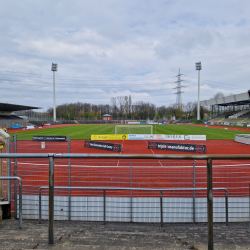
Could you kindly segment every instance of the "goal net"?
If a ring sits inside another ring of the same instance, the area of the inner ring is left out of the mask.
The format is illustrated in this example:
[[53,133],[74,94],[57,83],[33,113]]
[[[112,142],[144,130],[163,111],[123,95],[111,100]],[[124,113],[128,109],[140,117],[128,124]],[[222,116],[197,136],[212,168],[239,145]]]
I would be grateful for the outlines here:
[[116,125],[115,128],[115,134],[153,134],[153,126],[151,125]]

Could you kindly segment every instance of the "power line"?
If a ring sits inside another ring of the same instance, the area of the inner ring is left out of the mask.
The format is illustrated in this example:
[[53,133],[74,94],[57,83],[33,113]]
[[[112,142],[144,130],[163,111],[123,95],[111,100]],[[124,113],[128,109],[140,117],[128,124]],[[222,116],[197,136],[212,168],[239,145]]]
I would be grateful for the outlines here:
[[[134,84],[135,83],[128,84],[130,83],[125,83],[122,85],[117,82],[116,84],[110,85],[96,85],[91,83],[91,84],[86,85],[86,83],[83,83],[84,85],[85,86],[74,83],[70,83],[70,85],[67,83],[58,83],[57,86],[70,86],[70,87],[74,86],[83,88],[86,87],[86,88],[93,87],[112,88],[118,87],[122,88],[127,87],[131,85],[131,87],[138,87],[153,86],[166,84],[170,84],[173,82],[165,82],[151,83],[153,82],[148,83],[144,82],[139,84],[140,83]],[[16,80],[4,79],[0,79],[0,81],[5,82],[12,82],[18,84],[33,84],[43,86],[43,84],[45,84],[49,86],[51,86],[51,82],[33,82]]]
[[[201,81],[206,81],[215,83],[225,85],[237,87],[237,85],[233,84],[231,84],[219,82],[208,80],[201,78]],[[185,74],[182,74],[188,77],[194,78],[198,80],[197,77],[193,77]]]
[[[58,79],[65,80],[71,80],[96,81],[138,81],[146,79],[150,79],[169,78],[173,78],[173,76],[131,76],[126,76],[106,77],[81,77],[76,77],[66,76],[58,74]],[[8,71],[0,70],[0,72],[6,72],[8,73],[3,73],[1,74],[15,76],[26,77],[32,75],[37,76],[37,78],[41,78],[41,76],[46,77],[48,77],[44,79],[51,79],[51,75],[44,75],[40,74],[28,73],[12,71]]]

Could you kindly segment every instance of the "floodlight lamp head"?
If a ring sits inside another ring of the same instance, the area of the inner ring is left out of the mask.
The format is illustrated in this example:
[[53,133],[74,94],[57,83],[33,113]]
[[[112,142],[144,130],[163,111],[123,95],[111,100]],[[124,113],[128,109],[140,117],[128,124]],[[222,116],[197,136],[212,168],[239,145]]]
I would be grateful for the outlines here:
[[201,62],[197,62],[196,65],[196,70],[201,70],[202,68]]
[[51,70],[53,71],[57,71],[57,64],[53,63],[52,64]]

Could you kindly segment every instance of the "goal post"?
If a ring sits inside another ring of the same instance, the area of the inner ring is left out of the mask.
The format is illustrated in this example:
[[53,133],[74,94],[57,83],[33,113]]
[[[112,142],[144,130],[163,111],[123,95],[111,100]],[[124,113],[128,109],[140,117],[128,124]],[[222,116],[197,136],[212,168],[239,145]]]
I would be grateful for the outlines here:
[[116,125],[115,128],[115,134],[153,134],[153,126],[151,125]]

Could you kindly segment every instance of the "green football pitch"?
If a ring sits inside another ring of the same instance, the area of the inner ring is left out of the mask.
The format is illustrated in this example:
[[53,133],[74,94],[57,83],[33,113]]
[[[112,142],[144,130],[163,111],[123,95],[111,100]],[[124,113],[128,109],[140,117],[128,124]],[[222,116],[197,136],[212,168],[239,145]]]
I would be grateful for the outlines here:
[[[97,134],[101,135],[106,134],[115,134],[115,125],[76,125],[74,126],[67,126],[51,128],[46,129],[46,128],[35,130],[18,132],[14,134],[16,134],[18,140],[32,140],[34,135],[47,136],[57,135],[58,136],[66,136],[70,134],[71,139],[75,140],[78,139],[91,139],[91,135]],[[237,130],[223,129],[217,128],[187,125],[153,125],[153,133],[156,134],[181,135],[206,135],[207,140],[234,140],[235,134],[250,134],[250,132],[240,131],[235,128]],[[14,133],[9,133],[12,135]]]

